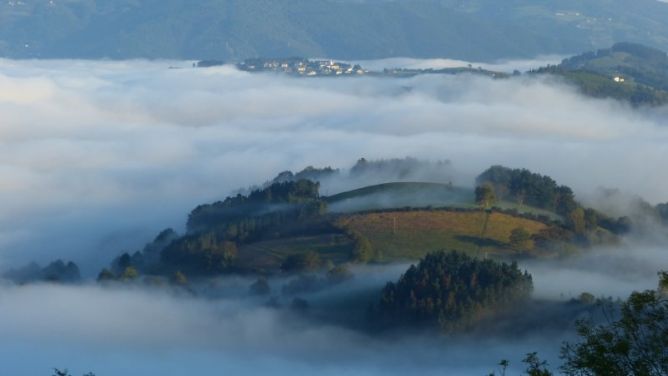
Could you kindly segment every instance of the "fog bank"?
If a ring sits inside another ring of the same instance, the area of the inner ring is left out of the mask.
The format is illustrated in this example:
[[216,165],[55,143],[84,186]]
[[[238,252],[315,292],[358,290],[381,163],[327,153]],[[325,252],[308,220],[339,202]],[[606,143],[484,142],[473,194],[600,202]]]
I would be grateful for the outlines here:
[[106,263],[120,251],[136,249],[165,227],[182,228],[188,211],[199,203],[220,199],[236,189],[259,184],[287,169],[299,170],[308,165],[350,167],[360,157],[371,159],[411,156],[431,160],[451,160],[456,184],[470,185],[476,175],[493,163],[528,168],[553,177],[583,194],[604,186],[638,194],[652,202],[667,201],[668,171],[660,168],[668,157],[668,129],[657,112],[634,110],[618,102],[585,98],[566,85],[551,80],[522,77],[502,81],[472,76],[421,76],[408,79],[359,78],[347,79],[298,79],[268,74],[248,74],[229,67],[192,70],[190,62],[159,62],[22,61],[0,60],[0,173],[0,199],[0,268],[34,259],[73,258],[90,270]]

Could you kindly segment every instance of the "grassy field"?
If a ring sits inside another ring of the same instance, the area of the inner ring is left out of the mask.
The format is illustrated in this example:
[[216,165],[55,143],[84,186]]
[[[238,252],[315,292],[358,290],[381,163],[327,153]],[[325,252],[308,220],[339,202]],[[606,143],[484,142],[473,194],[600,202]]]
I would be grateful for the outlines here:
[[416,182],[394,182],[366,187],[342,193],[326,198],[330,212],[350,212],[408,207],[441,207],[445,206],[456,207],[468,207],[472,205],[474,200],[473,190],[468,188],[456,187],[447,184]]
[[[472,209],[478,207],[474,202],[474,194],[473,189],[437,183],[409,182],[394,182],[366,187],[334,195],[326,198],[328,205],[328,210],[333,213],[351,213],[364,211],[383,210],[409,207],[414,208],[455,208]],[[562,220],[560,216],[550,211],[519,204],[508,201],[502,201],[495,204],[495,208],[516,210],[520,213],[545,216],[553,220]]]
[[[482,233],[487,213],[478,211],[465,212],[442,210],[417,210],[415,211],[397,211],[355,214],[339,218],[337,225],[357,232],[368,239],[374,248],[382,253],[384,260],[388,261],[406,259],[419,259],[429,252],[441,249],[455,249],[463,251],[484,254],[506,254],[518,252],[507,245],[511,231],[516,228],[523,228],[533,235],[548,226],[543,223],[500,213],[490,213],[484,235]],[[524,251],[530,251],[534,245],[529,243]]]

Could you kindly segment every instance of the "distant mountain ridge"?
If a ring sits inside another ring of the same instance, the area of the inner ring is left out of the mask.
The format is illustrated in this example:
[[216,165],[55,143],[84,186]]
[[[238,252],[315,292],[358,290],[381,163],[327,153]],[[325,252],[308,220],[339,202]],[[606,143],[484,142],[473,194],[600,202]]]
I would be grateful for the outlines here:
[[501,2],[493,0],[201,0],[196,2],[184,0],[78,0],[28,1],[6,1],[0,4],[0,56],[12,58],[113,58],[219,59],[239,61],[246,58],[299,56],[347,59],[369,59],[399,56],[423,58],[444,57],[481,61],[515,57],[531,57],[541,54],[565,54],[605,47],[620,41],[635,41],[668,50],[668,5],[654,0],[508,0]]

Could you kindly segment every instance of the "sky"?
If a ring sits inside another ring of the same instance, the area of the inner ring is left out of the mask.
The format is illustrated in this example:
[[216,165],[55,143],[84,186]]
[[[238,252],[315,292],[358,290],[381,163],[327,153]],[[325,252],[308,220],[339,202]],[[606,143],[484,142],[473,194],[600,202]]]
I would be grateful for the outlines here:
[[[299,79],[270,74],[248,74],[229,66],[194,70],[188,61],[0,61],[0,261],[0,270],[32,260],[44,263],[57,258],[72,259],[81,265],[85,275],[92,276],[120,252],[139,248],[167,226],[182,232],[188,212],[198,204],[221,199],[235,190],[265,182],[283,170],[299,170],[309,165],[348,168],[360,157],[372,159],[410,156],[431,161],[450,160],[456,185],[471,186],[476,175],[493,164],[529,168],[573,187],[578,197],[592,197],[601,187],[616,188],[630,196],[639,195],[652,203],[667,202],[668,170],[661,168],[668,158],[666,109],[634,109],[617,101],[586,98],[561,81],[526,76],[503,80],[472,76],[422,76],[404,79],[365,78],[335,79]],[[34,375],[54,367],[70,367],[77,375],[93,369],[100,375],[189,374],[194,370],[247,374],[270,373],[351,375],[404,374],[420,363],[425,374],[487,374],[502,357],[509,357],[517,368],[522,354],[539,349],[554,363],[563,334],[508,339],[468,340],[451,347],[419,337],[385,343],[337,326],[286,326],[282,314],[245,300],[207,300],[140,289],[118,290],[96,286],[70,287],[39,285],[23,288],[0,285],[0,332],[6,340],[0,341],[0,356],[15,375]],[[537,296],[546,299],[567,299],[587,290],[600,296],[653,287],[657,265],[668,263],[661,248],[645,239],[627,239],[620,249],[602,249],[581,258],[548,266],[537,262],[522,265],[542,278],[536,280]],[[444,61],[402,61],[410,66],[436,66]],[[29,364],[23,361],[25,353],[36,354]],[[504,69],[512,69],[514,62],[503,62]],[[518,62],[518,68],[534,64]]]

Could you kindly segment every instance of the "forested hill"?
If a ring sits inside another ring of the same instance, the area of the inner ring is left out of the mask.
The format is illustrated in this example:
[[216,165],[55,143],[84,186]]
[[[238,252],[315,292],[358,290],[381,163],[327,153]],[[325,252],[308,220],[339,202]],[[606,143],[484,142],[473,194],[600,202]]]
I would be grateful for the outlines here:
[[607,97],[626,100],[636,105],[662,105],[668,103],[668,56],[666,52],[639,44],[631,43],[618,43],[610,48],[589,52],[566,59],[560,65],[544,67],[533,73],[545,73],[559,75],[576,84],[586,94],[596,97]]
[[518,57],[533,57],[540,54],[565,54],[606,47],[620,41],[635,41],[668,50],[668,4],[653,0],[467,0],[149,0],[109,0],[43,1],[25,0],[0,2],[0,56],[16,58],[158,58],[239,60],[250,57],[289,56],[327,57],[345,59],[366,59],[396,56],[419,57],[445,57],[479,61]]

